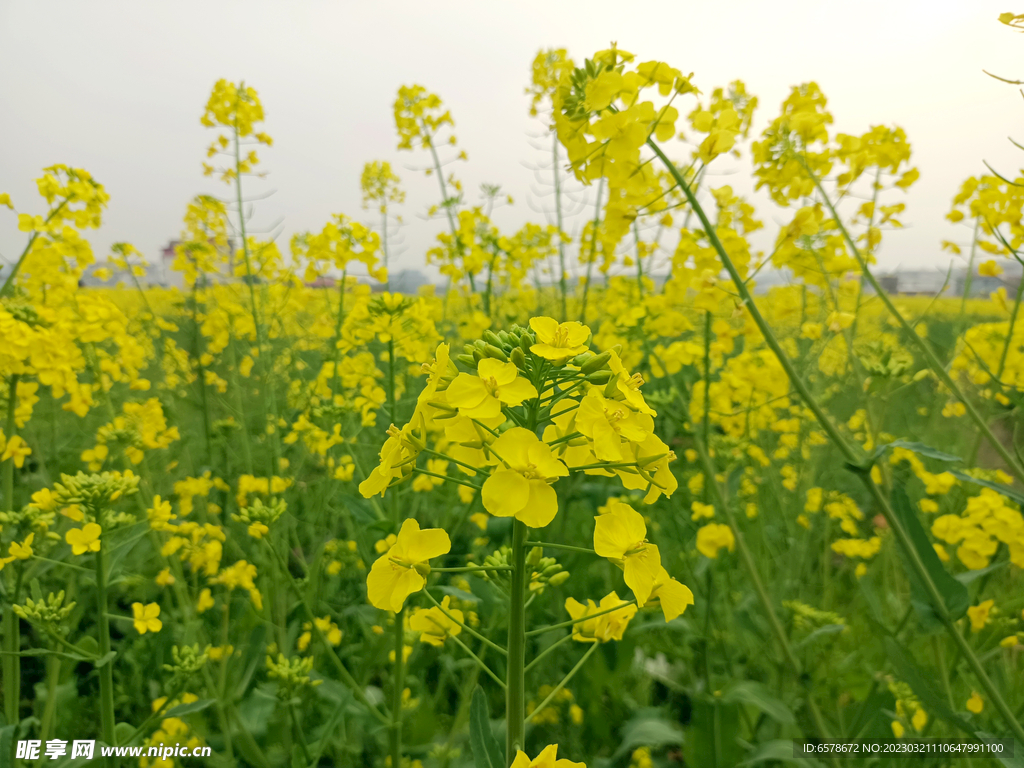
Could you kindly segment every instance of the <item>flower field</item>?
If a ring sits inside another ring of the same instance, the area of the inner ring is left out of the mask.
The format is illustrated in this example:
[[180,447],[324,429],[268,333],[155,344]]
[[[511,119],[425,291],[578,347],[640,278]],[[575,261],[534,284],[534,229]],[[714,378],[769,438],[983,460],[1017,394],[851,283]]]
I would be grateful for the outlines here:
[[[285,243],[252,231],[261,178],[273,127],[254,84],[217,81],[200,116],[211,143],[195,170],[223,183],[221,195],[188,200],[171,267],[177,287],[154,286],[147,256],[127,242],[95,254],[87,237],[116,202],[87,170],[64,164],[42,169],[36,199],[0,199],[24,236],[24,250],[0,271],[0,687],[0,765],[200,765],[198,758],[148,756],[150,746],[211,747],[202,765],[259,767],[524,768],[875,764],[883,757],[793,757],[793,740],[960,741],[968,751],[915,757],[917,765],[1024,765],[1024,415],[1024,282],[1008,277],[1024,258],[1024,180],[993,170],[954,189],[942,246],[967,265],[966,296],[887,294],[875,272],[881,241],[902,223],[905,191],[919,181],[907,134],[886,123],[840,132],[816,83],[795,85],[762,134],[751,130],[758,99],[739,81],[719,86],[613,45],[575,63],[563,49],[538,52],[526,90],[547,131],[554,220],[503,232],[491,218],[505,196],[494,186],[475,204],[463,190],[456,164],[468,161],[441,96],[418,84],[400,88],[393,103],[397,148],[437,183],[437,199],[410,201],[392,164],[368,159],[361,180],[365,210],[345,212]],[[401,294],[388,267],[403,211],[425,211],[443,230],[422,258],[440,273],[440,284]],[[18,743],[76,739],[144,750],[135,755],[27,759]],[[772,204],[763,211],[717,179],[716,160],[739,157]],[[568,226],[568,186],[586,193],[581,227]],[[1003,288],[971,298],[969,281],[1006,275]],[[978,756],[993,740],[1016,746],[1016,756]],[[755,291],[759,278],[780,269],[789,284]]]

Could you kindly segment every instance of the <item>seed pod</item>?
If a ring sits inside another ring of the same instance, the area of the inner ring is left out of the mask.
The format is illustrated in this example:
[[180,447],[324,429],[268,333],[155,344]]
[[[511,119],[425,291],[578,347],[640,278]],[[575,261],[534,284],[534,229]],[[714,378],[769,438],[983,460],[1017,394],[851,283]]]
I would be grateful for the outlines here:
[[415,570],[422,576],[425,577],[429,575],[431,570],[429,563],[421,562],[414,565]]
[[508,361],[507,355],[498,347],[492,344],[487,344],[484,350],[484,354],[488,357],[500,360],[504,362]]
[[589,374],[600,371],[606,368],[611,356],[611,352],[607,351],[599,355],[594,356],[583,364],[580,371],[585,374]]

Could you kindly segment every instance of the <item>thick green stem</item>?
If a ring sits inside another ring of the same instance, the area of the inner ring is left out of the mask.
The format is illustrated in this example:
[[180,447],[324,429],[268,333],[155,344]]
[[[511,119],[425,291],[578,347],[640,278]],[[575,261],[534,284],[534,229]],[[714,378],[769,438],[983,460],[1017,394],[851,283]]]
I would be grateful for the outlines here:
[[[20,649],[20,623],[12,608],[17,599],[17,588],[9,588],[6,595],[7,599],[3,609],[3,646],[2,677],[4,693],[4,714],[8,724],[17,723],[19,719],[20,689],[20,658],[16,655]],[[14,437],[16,428],[15,413],[19,375],[14,373],[9,380],[9,391],[5,432],[8,441]],[[3,503],[7,509],[14,511],[13,491],[14,487],[14,461],[13,457],[3,463]]]
[[604,178],[602,177],[599,183],[594,217],[592,223],[592,236],[590,252],[588,256],[586,274],[583,291],[579,322],[586,323],[586,316],[587,302],[592,276],[592,271],[597,249],[598,227],[600,219],[601,203],[602,194],[604,186]]
[[[263,420],[262,431],[265,435],[272,414],[276,422],[276,406],[273,401],[274,396],[271,378],[272,370],[270,349],[260,318],[256,296],[256,283],[257,277],[252,267],[252,258],[249,248],[246,230],[246,220],[243,204],[241,180],[241,163],[239,130],[236,122],[233,133],[233,141],[235,165],[235,189],[238,212],[240,240],[246,272],[245,281],[248,287],[250,305],[255,331],[261,377],[260,386],[260,401]],[[272,478],[277,470],[277,434],[276,429],[270,436],[269,467],[268,478]]]
[[402,704],[402,697],[404,686],[405,661],[404,656],[404,608],[395,614],[394,635],[394,651],[395,655],[391,711],[391,720],[389,734],[389,748],[392,768],[401,768]]
[[[107,572],[106,553],[110,544],[101,537],[101,547],[95,556],[97,603],[98,617],[97,615],[99,655],[101,659],[107,657],[111,650],[109,630],[107,586]],[[99,670],[100,704],[101,734],[106,745],[116,746],[113,676],[113,664],[108,660]]]
[[507,722],[506,763],[511,764],[518,750],[523,749],[525,742],[525,651],[526,643],[525,620],[526,584],[528,576],[526,562],[526,542],[528,533],[526,525],[515,519],[513,530],[512,561],[513,568],[510,597],[506,693],[506,718]]
[[553,143],[552,152],[552,170],[554,179],[556,218],[558,231],[559,271],[559,283],[561,298],[561,313],[560,322],[568,320],[567,309],[567,282],[565,258],[565,247],[562,239],[563,219],[561,201],[561,184],[558,163],[558,152],[559,140],[556,132],[552,132]]

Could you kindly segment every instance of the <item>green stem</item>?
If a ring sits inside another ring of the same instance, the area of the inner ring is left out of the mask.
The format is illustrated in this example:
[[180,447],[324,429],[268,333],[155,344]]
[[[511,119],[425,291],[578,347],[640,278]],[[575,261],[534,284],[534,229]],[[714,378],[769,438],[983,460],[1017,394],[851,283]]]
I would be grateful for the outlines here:
[[604,178],[602,177],[599,182],[595,212],[592,224],[592,239],[589,257],[588,256],[586,275],[581,303],[581,308],[579,322],[586,323],[586,316],[587,302],[591,281],[593,265],[596,255],[598,231],[598,226],[600,218],[601,201],[604,185]]
[[594,555],[595,551],[593,549],[553,543],[537,541],[531,541],[528,543],[532,546],[538,546],[555,549],[575,552]]
[[526,665],[525,670],[527,672],[532,668],[550,653],[572,639],[572,633],[566,635],[546,648],[546,649],[532,659],[530,663]]
[[595,641],[578,662],[550,693],[530,714],[526,719],[528,721],[538,713],[544,709],[575,675],[589,658],[596,650],[599,644]]
[[264,538],[268,549],[278,562],[280,572],[287,580],[287,585],[292,589],[309,620],[312,624],[312,630],[321,644],[324,648],[335,667],[343,684],[349,688],[355,698],[379,721],[385,725],[389,725],[391,720],[369,701],[365,694],[363,689],[348,670],[331,645],[317,623],[316,616],[305,599],[301,589],[284,563],[276,549]]
[[559,272],[559,284],[561,296],[561,314],[560,321],[564,322],[568,319],[567,310],[567,289],[565,255],[564,243],[561,236],[563,229],[563,219],[561,203],[561,186],[558,163],[558,151],[559,141],[557,133],[552,131],[553,144],[552,149],[553,164],[552,168],[554,180],[556,217],[556,222],[558,230]]
[[526,525],[518,519],[514,521],[511,563],[515,570],[512,575],[509,614],[506,704],[507,737],[506,742],[506,763],[511,765],[518,750],[524,749],[525,741],[525,652],[526,642],[525,619],[526,587],[528,576],[526,561],[526,542],[528,533]]
[[[4,692],[4,712],[7,724],[11,724],[19,722],[20,688],[20,660],[17,654],[20,649],[20,623],[12,608],[17,599],[16,589],[7,589],[7,600],[3,613],[3,644],[2,677]],[[9,394],[7,406],[6,436],[9,441],[14,435],[16,426],[15,415],[18,374],[13,374],[9,380]],[[12,458],[3,464],[3,504],[13,512],[14,462]]]
[[475,661],[477,665],[493,679],[503,690],[506,689],[506,684],[466,645],[453,635],[448,636],[457,644]]
[[402,702],[405,669],[404,650],[405,643],[404,634],[404,608],[395,614],[394,621],[394,651],[395,655],[391,711],[391,720],[389,734],[389,750],[391,757],[391,767],[401,768]]
[[[95,557],[96,572],[98,641],[100,658],[106,657],[111,651],[109,628],[107,586],[107,572],[106,553],[110,544],[101,535],[101,546]],[[115,746],[115,721],[113,675],[113,664],[108,661],[99,670],[101,731],[104,742],[108,745]]]
[[[0,298],[6,295],[13,285],[14,280],[25,259],[30,251],[32,246],[39,235],[38,230],[33,232],[18,259],[12,267],[11,271],[6,277],[2,286],[0,286]],[[72,195],[63,200],[60,204],[49,213],[45,221],[48,223],[72,200]]]
[[451,621],[471,635],[479,640],[489,647],[503,655],[508,656],[507,650],[499,645],[490,640],[475,630],[457,619],[448,611],[426,590],[422,591],[432,603]]
[[[871,479],[869,468],[864,466],[811,393],[783,350],[777,338],[759,310],[740,275],[692,192],[679,172],[654,142],[647,142],[678,183],[704,226],[710,241],[721,259],[744,303],[762,334],[766,344],[776,356],[791,382],[832,442],[840,451],[847,464],[854,468],[899,541],[912,570],[924,586],[934,609],[948,632],[964,655],[986,693],[1017,738],[1024,742],[1024,730],[1014,716],[950,616],[942,596],[927,570],[907,532],[879,488]],[[906,321],[896,311],[875,279],[862,263],[863,270],[875,289],[891,309],[894,316],[906,326]],[[951,391],[959,392],[936,359],[935,364]],[[746,565],[750,555],[737,535],[737,546]],[[833,214],[859,259],[860,257],[833,208]],[[978,414],[978,424],[991,436],[991,431]],[[921,341],[913,330],[907,326],[908,333],[914,340]],[[935,360],[929,346],[924,345],[925,354]],[[976,414],[972,405],[961,398],[969,410]],[[813,713],[817,708],[809,697]],[[999,442],[992,436],[993,445]]]

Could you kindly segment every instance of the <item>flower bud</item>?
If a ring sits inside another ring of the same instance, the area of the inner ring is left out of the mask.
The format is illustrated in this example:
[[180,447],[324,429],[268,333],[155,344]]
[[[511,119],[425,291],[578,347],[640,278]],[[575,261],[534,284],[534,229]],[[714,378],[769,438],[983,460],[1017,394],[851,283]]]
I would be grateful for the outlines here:
[[473,350],[472,355],[474,359],[474,365],[486,357],[481,349],[474,347]]
[[549,566],[543,570],[540,574],[541,578],[548,578],[548,579],[561,571],[562,569],[561,565],[556,563]]
[[531,567],[535,568],[541,561],[543,554],[543,550],[541,546],[536,546],[531,549],[526,558],[526,563]]
[[461,354],[457,355],[455,359],[460,362],[469,367],[476,367],[476,361],[471,354]]
[[522,349],[524,353],[530,353],[530,348],[534,343],[531,336],[529,334],[523,333],[520,338],[519,343],[520,348]]
[[482,335],[483,340],[492,345],[500,348],[501,342],[500,338],[496,334],[489,330],[485,330]]
[[498,347],[491,344],[487,344],[484,350],[484,354],[488,357],[500,360],[504,362],[508,361],[507,355]]
[[500,341],[502,346],[509,346],[513,344],[513,340],[506,330],[500,330],[497,335]]
[[605,369],[611,357],[611,352],[607,351],[598,355],[592,357],[581,365],[581,373],[588,374],[598,372]]
[[517,346],[512,349],[510,356],[511,361],[520,369],[525,369],[526,363],[525,355],[522,349]]
[[599,385],[608,383],[612,378],[612,372],[608,370],[600,370],[587,375],[587,381]]
[[549,577],[548,584],[551,586],[558,586],[566,582],[571,574],[567,571],[561,571]]

